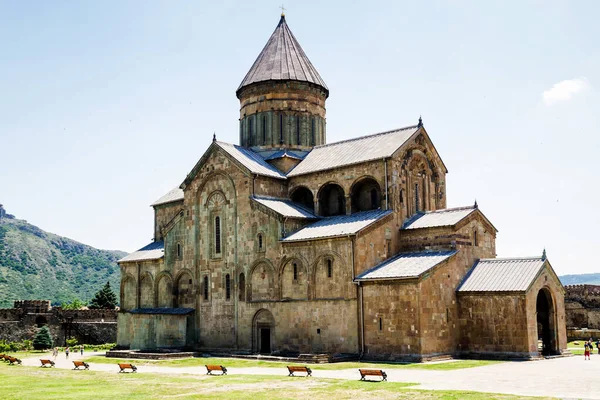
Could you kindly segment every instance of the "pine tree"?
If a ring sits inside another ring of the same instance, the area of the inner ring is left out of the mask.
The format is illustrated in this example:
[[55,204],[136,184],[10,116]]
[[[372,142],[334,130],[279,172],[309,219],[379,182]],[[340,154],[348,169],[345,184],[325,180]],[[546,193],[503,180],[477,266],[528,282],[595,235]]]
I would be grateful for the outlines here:
[[33,341],[33,346],[35,350],[42,350],[49,349],[53,347],[53,343],[48,326],[44,324],[38,331]]
[[95,294],[94,298],[90,302],[88,307],[91,309],[112,309],[116,308],[118,301],[116,295],[111,288],[108,281],[105,286]]

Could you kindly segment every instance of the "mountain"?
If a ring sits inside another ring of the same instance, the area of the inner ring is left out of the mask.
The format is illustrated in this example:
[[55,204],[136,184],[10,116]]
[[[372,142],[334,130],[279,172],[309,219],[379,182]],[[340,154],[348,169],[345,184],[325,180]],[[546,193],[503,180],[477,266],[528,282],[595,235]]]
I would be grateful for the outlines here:
[[49,299],[56,305],[76,299],[87,301],[108,281],[117,293],[120,286],[120,273],[116,261],[128,253],[120,251],[99,250],[64,237],[44,231],[37,227],[6,213],[0,204],[0,308],[13,307],[13,300],[36,299]]
[[586,274],[573,274],[560,276],[559,278],[563,285],[587,284],[600,285],[600,273],[590,273]]

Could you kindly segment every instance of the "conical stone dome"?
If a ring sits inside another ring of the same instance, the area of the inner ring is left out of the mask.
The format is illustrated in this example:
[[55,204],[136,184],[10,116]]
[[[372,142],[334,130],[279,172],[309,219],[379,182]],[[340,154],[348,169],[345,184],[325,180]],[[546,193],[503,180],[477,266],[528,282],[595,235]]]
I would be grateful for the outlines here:
[[238,88],[237,93],[243,88],[254,83],[268,81],[281,81],[290,80],[308,82],[320,86],[328,92],[328,88],[318,72],[308,58],[286,23],[285,16],[282,15],[278,25],[265,46],[246,75]]
[[325,102],[330,93],[327,86],[304,52],[289,28],[283,14],[276,28],[237,90],[236,94],[240,101],[240,145],[262,152],[270,157],[280,150],[293,150],[304,154],[315,146],[325,143]]

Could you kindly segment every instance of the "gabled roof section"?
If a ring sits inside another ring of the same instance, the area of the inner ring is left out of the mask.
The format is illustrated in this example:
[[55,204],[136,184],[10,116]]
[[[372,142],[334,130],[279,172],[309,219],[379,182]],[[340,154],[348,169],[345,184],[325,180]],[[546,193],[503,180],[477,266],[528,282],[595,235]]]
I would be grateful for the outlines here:
[[429,252],[403,253],[397,255],[362,273],[355,278],[356,281],[389,280],[404,279],[409,279],[418,278],[439,264],[447,260],[458,252],[455,250],[450,251]]
[[355,213],[350,215],[343,215],[330,217],[326,217],[314,223],[303,228],[282,240],[283,242],[307,241],[311,240],[353,235],[391,214],[392,210],[373,210]]
[[150,205],[153,207],[160,205],[166,204],[170,203],[184,200],[184,194],[183,190],[178,187],[176,187],[161,197],[153,203]]
[[272,160],[286,157],[288,158],[300,160],[304,159],[306,155],[306,152],[295,151],[291,151],[287,149],[283,149],[285,150],[280,150],[272,153],[264,158],[265,161]]
[[469,272],[457,290],[462,293],[469,292],[526,292],[546,263],[545,257],[528,257],[526,258],[511,258],[479,259]]
[[390,157],[421,128],[417,125],[386,132],[356,138],[319,146],[315,146],[309,154],[293,169],[286,176],[291,177],[335,168]]
[[253,174],[280,179],[286,179],[285,175],[269,164],[258,154],[249,149],[239,146],[214,140],[212,143],[191,171],[186,177],[180,188],[184,189],[195,177],[215,149],[219,149],[234,160],[238,164]]
[[278,25],[265,46],[244,78],[237,90],[237,94],[244,87],[258,82],[269,81],[291,80],[308,82],[323,87],[328,93],[328,88],[323,80],[304,52],[300,45],[292,33],[287,24],[284,16],[282,15]]
[[452,208],[423,212],[418,213],[406,220],[401,229],[406,230],[440,227],[450,226],[454,226],[475,212],[479,212],[486,222],[497,231],[491,222],[481,212],[476,205],[472,206]]
[[270,209],[278,214],[288,218],[307,219],[319,219],[319,217],[315,216],[312,212],[301,205],[285,199],[266,197],[260,197],[256,196],[251,198],[258,203]]
[[164,241],[157,241],[152,243],[151,243],[140,249],[126,256],[118,261],[118,263],[126,262],[139,261],[147,261],[152,260],[159,259],[164,257]]

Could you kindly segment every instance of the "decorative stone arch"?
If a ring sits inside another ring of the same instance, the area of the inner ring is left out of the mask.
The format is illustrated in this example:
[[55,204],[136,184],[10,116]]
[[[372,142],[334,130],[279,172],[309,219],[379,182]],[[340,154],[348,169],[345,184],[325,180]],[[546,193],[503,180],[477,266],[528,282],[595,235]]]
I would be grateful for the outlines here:
[[285,258],[282,262],[278,270],[278,276],[280,292],[280,299],[308,299],[310,291],[310,274],[308,261],[299,255],[295,255],[289,258]]
[[155,280],[155,303],[158,308],[173,308],[173,279],[171,273],[167,271],[161,271],[157,276]]
[[129,310],[134,309],[138,307],[137,300],[137,282],[134,276],[128,273],[126,273],[121,280],[120,289],[121,309],[125,310]]
[[[351,279],[351,277],[344,278],[346,271],[340,253],[329,250],[319,254],[313,263],[311,279],[312,295],[314,299],[325,298],[334,298],[343,297],[344,293],[342,285],[339,283]],[[332,277],[330,282],[327,276],[327,260],[332,260]],[[327,281],[323,282],[324,278]]]
[[370,210],[381,208],[381,205],[383,197],[382,186],[377,180],[377,179],[370,175],[365,175],[355,180],[350,188],[351,213]]
[[263,308],[256,312],[252,320],[252,352],[269,354],[272,353],[275,346],[274,340],[276,336],[275,333],[275,320],[272,313],[268,310]]
[[430,195],[430,185],[433,173],[434,167],[424,151],[418,148],[412,148],[406,154],[405,164],[406,166],[406,201],[409,217],[420,211],[430,210],[436,206],[432,203],[432,199]]
[[342,185],[334,181],[329,181],[320,187],[317,194],[318,204],[318,214],[322,216],[327,216],[342,215],[346,214],[346,193]]
[[195,301],[194,280],[192,271],[186,268],[184,268],[178,272],[175,278],[175,291],[176,307],[181,308],[195,308]]
[[313,191],[306,186],[300,185],[295,187],[290,190],[290,197],[291,201],[298,203],[311,210],[314,211],[315,205],[314,199],[314,195]]
[[[200,198],[207,183],[208,183],[216,177],[221,176],[225,178],[229,183],[233,192],[232,198],[234,202],[237,197],[237,192],[234,180],[229,175],[227,172],[220,170],[211,171],[203,180],[202,180],[193,196],[197,199]],[[208,199],[214,191],[207,195],[207,199]]]
[[276,270],[271,261],[266,258],[262,258],[255,261],[249,269],[247,289],[247,297],[249,301],[272,300],[276,300],[276,293],[278,293],[276,274]]
[[548,286],[543,286],[538,292],[536,296],[536,313],[537,341],[541,340],[542,347],[540,351],[542,355],[550,355],[559,354],[558,342],[558,338],[556,305],[556,301],[551,290]]
[[156,304],[155,301],[155,284],[153,276],[150,272],[146,271],[140,277],[140,293],[139,308],[154,308]]

